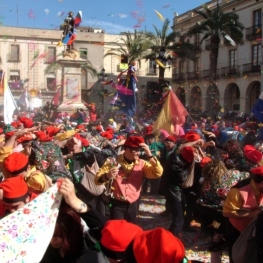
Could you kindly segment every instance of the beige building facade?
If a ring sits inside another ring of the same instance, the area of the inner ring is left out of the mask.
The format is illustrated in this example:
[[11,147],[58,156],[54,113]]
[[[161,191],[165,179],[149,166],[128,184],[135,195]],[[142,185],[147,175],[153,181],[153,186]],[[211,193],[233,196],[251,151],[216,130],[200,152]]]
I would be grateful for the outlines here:
[[[62,53],[66,47],[57,46],[58,41],[60,40],[62,31],[56,30],[26,28],[10,27],[2,26],[0,33],[0,56],[2,60],[1,67],[4,71],[14,98],[18,99],[26,88],[33,99],[33,107],[38,107],[40,100],[44,104],[52,99],[58,88],[61,84],[61,71],[58,67],[58,69],[46,71],[50,64],[62,58]],[[98,76],[93,76],[83,67],[81,79],[82,100],[86,102],[96,102],[99,108],[103,107],[106,111],[108,107],[113,94],[115,90],[110,86],[101,86],[100,81],[112,79],[116,81],[118,76],[122,70],[120,66],[121,60],[121,56],[104,56],[110,50],[118,51],[118,47],[116,43],[121,43],[123,35],[113,35],[107,34],[102,30],[94,30],[82,27],[77,29],[77,39],[74,43],[74,48],[79,51],[81,59],[87,59],[98,72]],[[138,91],[138,104],[139,107],[147,93],[148,88],[146,83],[158,82],[158,69],[149,61],[142,60],[139,66],[137,62],[137,74],[139,81],[137,85]],[[172,72],[172,66],[167,66],[165,73],[165,79],[171,82]],[[99,95],[105,88],[109,96],[103,97]],[[3,97],[0,96],[0,104],[2,104]]]
[[[200,111],[213,110],[218,104],[226,110],[237,112],[250,113],[251,108],[257,99],[261,91],[263,79],[262,40],[262,24],[263,0],[220,0],[206,3],[210,9],[215,8],[218,3],[224,12],[235,12],[239,15],[240,21],[244,26],[244,45],[226,45],[223,40],[220,44],[217,69],[217,88],[209,88],[209,77],[211,45],[208,39],[201,44],[202,35],[186,38],[185,40],[195,45],[197,52],[195,63],[194,61],[175,59],[172,78],[173,88],[179,97],[190,109]],[[173,30],[184,36],[190,28],[201,20],[201,16],[194,13],[194,10],[203,10],[202,5],[179,16],[176,13],[173,20]]]

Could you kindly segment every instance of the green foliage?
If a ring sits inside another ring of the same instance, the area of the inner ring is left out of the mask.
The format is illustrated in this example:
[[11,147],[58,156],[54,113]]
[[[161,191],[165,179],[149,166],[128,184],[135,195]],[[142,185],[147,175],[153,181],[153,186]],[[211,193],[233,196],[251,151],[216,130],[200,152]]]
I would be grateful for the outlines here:
[[123,55],[128,58],[128,64],[129,64],[134,61],[139,60],[145,56],[151,46],[151,42],[146,33],[144,32],[137,32],[135,29],[134,33],[126,32],[123,33],[123,37],[120,39],[122,43],[115,42],[110,44],[114,45],[118,46],[117,50],[113,50],[109,51],[105,54],[105,57],[111,55],[119,56]]
[[194,12],[200,15],[205,20],[199,22],[195,25],[188,31],[188,35],[190,36],[202,33],[203,36],[201,40],[201,44],[205,39],[211,38],[211,40],[216,39],[224,38],[224,36],[228,35],[234,40],[236,44],[243,44],[243,31],[244,27],[242,23],[239,22],[239,17],[236,13],[232,12],[224,13],[220,7],[218,3],[215,8],[210,10],[206,5],[203,5],[204,11],[200,11],[196,10]]

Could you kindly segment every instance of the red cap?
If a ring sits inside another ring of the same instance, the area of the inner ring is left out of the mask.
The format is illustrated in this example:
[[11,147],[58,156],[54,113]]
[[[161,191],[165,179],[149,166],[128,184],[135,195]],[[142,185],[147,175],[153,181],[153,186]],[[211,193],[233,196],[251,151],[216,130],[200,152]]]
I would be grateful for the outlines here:
[[259,167],[252,168],[250,171],[252,174],[255,174],[263,176],[263,166],[259,166]]
[[254,146],[250,145],[246,145],[244,148],[244,155],[248,160],[249,161],[253,163],[258,163],[262,160],[262,156],[263,156],[261,152],[257,150]]
[[187,147],[183,147],[180,154],[181,154],[182,158],[189,163],[192,163],[194,159],[194,149],[192,147],[186,146]]
[[208,163],[212,161],[213,160],[209,157],[206,157],[202,158],[202,159],[200,163],[200,166],[203,167]]
[[172,263],[178,263],[182,262],[182,261],[185,256],[185,250],[184,246],[181,241],[177,238],[170,232],[162,228],[155,228],[157,229],[147,231],[135,237],[133,243],[133,253],[136,259],[136,263],[148,263],[152,262],[165,263],[171,262]]
[[239,126],[236,125],[232,128],[236,131],[239,131]]
[[100,240],[102,252],[108,257],[114,259],[124,259],[125,257],[125,251],[127,247],[133,239],[136,236],[144,232],[143,231],[139,226],[138,226],[134,224],[130,223],[125,220],[109,220],[105,225],[101,233],[102,235],[101,240]]
[[41,131],[39,131],[35,133],[37,137],[39,140],[39,141],[43,142],[47,142],[52,140],[52,138],[48,136],[45,132]]
[[202,138],[201,137],[197,132],[189,132],[186,134],[185,135],[184,139],[188,140],[186,141],[189,142],[193,142],[198,140]]
[[74,135],[74,137],[81,141],[83,147],[88,147],[89,145],[89,141],[81,136],[81,135],[77,133],[77,134]]
[[13,152],[15,153],[11,153],[8,157],[5,158],[3,163],[5,168],[11,173],[15,175],[19,174],[24,171],[27,168],[29,161],[28,157],[24,154],[17,152]]
[[124,144],[125,147],[134,148],[139,148],[141,143],[145,143],[144,138],[140,136],[131,136],[127,138]]
[[4,132],[4,131],[1,127],[0,129],[0,134],[3,134]]
[[45,131],[46,131],[49,137],[52,137],[56,135],[60,130],[61,129],[53,126],[49,126]]
[[170,136],[166,137],[164,141],[168,141],[173,142],[175,143],[177,139],[176,138],[176,137],[169,135]]
[[102,131],[102,128],[99,124],[96,128],[96,131]]
[[101,136],[109,140],[113,139],[113,137],[114,137],[112,132],[108,131],[104,131],[106,132],[101,132],[100,135]]
[[17,122],[12,122],[11,125],[13,127],[17,129],[17,128],[22,126],[23,124],[19,121],[15,121]]
[[152,134],[153,130],[153,127],[149,125],[150,126],[146,126],[144,130],[144,134],[147,135]]
[[211,129],[216,130],[218,129],[218,126],[215,124],[211,126]]
[[27,133],[17,139],[17,142],[20,143],[21,143],[33,140],[34,138],[35,140],[35,136],[31,133]]
[[23,177],[24,176],[17,176],[9,178],[5,179],[1,184],[0,182],[0,189],[3,189],[3,201],[9,203],[21,201],[25,200],[25,199],[28,195],[28,187]]
[[23,122],[24,128],[31,128],[34,124],[34,122],[30,119],[26,117],[21,117],[19,120],[22,124]]
[[86,131],[86,127],[82,124],[78,124],[76,127],[76,129]]

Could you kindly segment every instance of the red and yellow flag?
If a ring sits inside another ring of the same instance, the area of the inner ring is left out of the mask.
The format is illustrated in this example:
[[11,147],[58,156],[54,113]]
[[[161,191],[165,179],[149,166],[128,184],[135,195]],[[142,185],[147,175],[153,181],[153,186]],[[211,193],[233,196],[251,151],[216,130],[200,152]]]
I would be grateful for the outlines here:
[[163,107],[157,119],[154,124],[154,128],[153,131],[156,132],[162,129],[166,130],[168,133],[172,135],[177,134],[179,126],[183,125],[185,122],[185,118],[188,114],[188,113],[185,108],[172,90],[170,90],[170,91],[165,102]]

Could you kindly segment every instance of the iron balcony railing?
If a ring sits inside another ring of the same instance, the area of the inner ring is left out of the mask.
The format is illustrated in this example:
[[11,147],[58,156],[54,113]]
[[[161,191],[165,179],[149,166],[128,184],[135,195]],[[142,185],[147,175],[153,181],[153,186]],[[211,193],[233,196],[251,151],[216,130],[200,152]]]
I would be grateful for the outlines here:
[[252,74],[256,74],[256,75],[261,73],[261,66],[258,64],[250,63],[246,63],[248,64],[243,64],[243,75]]
[[200,73],[198,72],[187,72],[187,79],[190,80],[196,80],[200,78]]
[[173,82],[180,81],[178,82],[182,81],[185,81],[186,77],[185,79],[185,74],[183,73],[175,73],[177,74],[173,74],[172,77]]
[[[210,73],[210,69],[206,69],[208,70],[203,70],[201,76],[203,79],[207,79],[211,78]],[[220,78],[220,69],[217,69],[216,76],[217,79]]]
[[258,25],[248,28],[246,28],[246,39],[249,40],[254,40],[260,38],[258,39],[262,38],[262,25],[260,25],[262,24]]
[[236,77],[240,76],[240,66],[231,67],[229,66],[227,67],[222,67],[221,70],[221,77],[224,78]]

